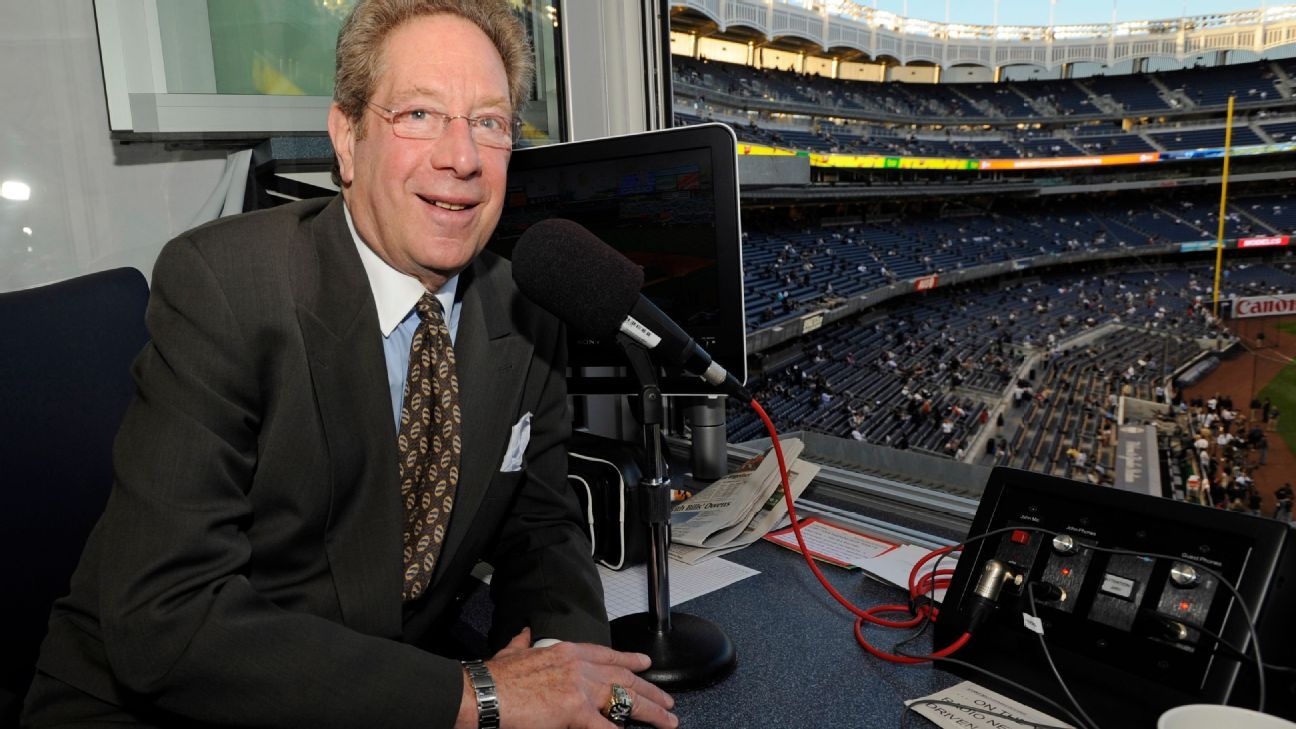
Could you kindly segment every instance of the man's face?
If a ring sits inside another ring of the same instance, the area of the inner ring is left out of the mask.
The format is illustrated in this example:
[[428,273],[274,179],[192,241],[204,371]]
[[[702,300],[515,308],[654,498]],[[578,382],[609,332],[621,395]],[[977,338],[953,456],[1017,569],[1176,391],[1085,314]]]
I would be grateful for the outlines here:
[[[383,113],[367,107],[364,138],[357,138],[355,127],[335,105],[330,111],[329,132],[338,157],[346,202],[360,237],[393,268],[420,279],[432,291],[461,270],[483,249],[498,221],[502,207],[509,151],[475,144],[466,119],[453,119],[441,137],[431,140],[398,138]],[[478,116],[489,113],[511,118],[508,77],[498,52],[485,34],[472,23],[452,14],[414,19],[392,32],[385,44],[378,78],[369,102],[398,112],[419,106],[452,115]]]

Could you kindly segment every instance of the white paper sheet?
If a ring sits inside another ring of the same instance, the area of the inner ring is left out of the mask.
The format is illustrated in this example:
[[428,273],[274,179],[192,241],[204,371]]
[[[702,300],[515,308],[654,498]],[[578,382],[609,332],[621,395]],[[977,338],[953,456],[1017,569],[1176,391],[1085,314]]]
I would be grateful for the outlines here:
[[[861,566],[869,560],[897,547],[896,545],[813,518],[802,520],[802,535],[810,552],[820,555],[843,564]],[[795,534],[791,530],[778,534],[772,534],[767,537],[795,550],[800,550]]]
[[[1029,721],[1050,726],[1071,728],[1070,726],[1046,714],[1037,711],[969,681],[965,681],[952,687],[918,699],[907,701],[907,705],[913,706],[913,710],[945,729],[999,729],[1006,726],[1017,727],[1022,725],[997,717],[992,713],[1006,714]],[[921,705],[924,700],[948,701],[962,705],[966,708],[943,705]]]
[[[803,521],[802,534],[810,551],[842,564],[860,568],[866,574],[880,581],[895,585],[907,591],[910,574],[915,564],[930,552],[927,548],[910,544],[897,545],[811,517]],[[789,530],[783,533],[772,534],[766,537],[795,550],[799,550],[794,533]],[[957,556],[947,554],[940,562],[940,570],[954,570],[957,566]],[[922,565],[919,576],[931,572],[937,557]],[[938,602],[943,599],[945,588],[939,588],[933,598]]]
[[[672,607],[691,599],[722,588],[753,575],[760,574],[757,570],[720,558],[716,558],[694,565],[690,565],[674,560],[669,560],[670,595]],[[606,608],[610,619],[633,613],[646,612],[648,604],[646,566],[641,565],[620,571],[614,571],[599,565],[598,570],[603,584]]]
[[[927,548],[909,544],[905,544],[871,559],[855,563],[869,575],[907,590],[909,577],[914,565],[930,552]],[[958,560],[956,555],[946,554],[940,561],[940,570],[954,570],[957,566]],[[938,558],[933,558],[924,564],[919,576],[931,572]],[[945,593],[945,587],[936,590],[934,599],[938,602],[942,601]]]

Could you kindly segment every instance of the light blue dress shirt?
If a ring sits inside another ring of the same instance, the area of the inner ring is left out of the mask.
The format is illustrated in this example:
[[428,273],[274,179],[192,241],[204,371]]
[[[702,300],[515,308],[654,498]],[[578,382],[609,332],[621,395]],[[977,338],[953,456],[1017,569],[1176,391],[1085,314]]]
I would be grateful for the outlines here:
[[[370,283],[378,314],[395,427],[399,431],[399,421],[408,369],[411,341],[420,321],[414,308],[425,291],[423,284],[415,278],[394,269],[365,244],[357,232],[348,209],[343,205],[348,226]],[[435,294],[448,316],[447,321],[452,342],[456,341],[461,306],[456,296],[458,279],[457,275],[450,278]]]

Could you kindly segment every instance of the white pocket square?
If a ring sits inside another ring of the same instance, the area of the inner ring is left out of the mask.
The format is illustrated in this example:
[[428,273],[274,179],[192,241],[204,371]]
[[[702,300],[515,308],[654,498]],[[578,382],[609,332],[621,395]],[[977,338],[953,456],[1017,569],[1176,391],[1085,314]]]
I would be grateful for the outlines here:
[[511,428],[509,442],[500,470],[502,472],[514,472],[521,471],[525,465],[525,453],[528,446],[531,433],[531,424],[532,412],[527,412]]

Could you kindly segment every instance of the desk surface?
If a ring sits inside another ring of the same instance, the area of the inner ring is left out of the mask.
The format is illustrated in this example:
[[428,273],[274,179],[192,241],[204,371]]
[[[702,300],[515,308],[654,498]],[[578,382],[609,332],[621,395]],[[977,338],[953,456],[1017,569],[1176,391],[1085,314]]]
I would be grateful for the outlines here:
[[[703,690],[675,694],[681,726],[705,728],[736,727],[898,727],[904,700],[920,697],[960,682],[958,677],[928,665],[901,666],[872,657],[855,642],[852,615],[820,586],[800,555],[763,541],[725,557],[760,571],[759,575],[679,605],[675,610],[706,618],[718,624],[736,645],[737,668],[725,681]],[[843,595],[861,607],[902,601],[904,594],[899,588],[881,584],[857,572],[826,566],[825,575]],[[911,632],[871,627],[864,634],[886,649]],[[930,632],[910,650],[931,650]],[[908,724],[914,727],[933,726],[914,714]]]
[[[684,729],[833,729],[837,728],[870,729],[899,727],[904,702],[957,684],[962,679],[929,665],[903,666],[872,657],[856,643],[853,632],[854,617],[824,590],[799,554],[762,541],[724,557],[761,573],[676,606],[675,611],[708,619],[722,628],[736,646],[737,664],[732,674],[716,685],[696,691],[674,693],[677,714]],[[878,582],[857,572],[825,565],[825,575],[843,595],[860,607],[901,602],[906,594],[899,588]],[[484,632],[488,628],[490,608],[486,590],[477,588],[464,609],[466,624],[478,633],[464,638],[479,643],[477,655],[484,655]],[[864,634],[885,651],[913,632],[869,626]],[[931,651],[930,631],[909,647],[910,651]],[[922,729],[935,726],[919,715],[910,714],[906,726]]]

